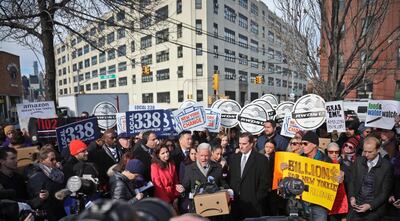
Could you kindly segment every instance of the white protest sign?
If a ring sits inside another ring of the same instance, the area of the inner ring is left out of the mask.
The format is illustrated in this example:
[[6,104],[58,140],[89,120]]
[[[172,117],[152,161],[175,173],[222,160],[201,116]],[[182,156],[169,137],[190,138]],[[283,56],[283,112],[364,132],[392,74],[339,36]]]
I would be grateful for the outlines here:
[[266,94],[264,95],[259,99],[267,100],[265,101],[267,101],[275,107],[278,105],[278,101],[276,97],[274,95],[270,94]]
[[365,126],[368,127],[373,127],[385,129],[390,130],[392,129],[395,123],[395,117],[399,115],[400,111],[400,103],[399,101],[389,100],[370,100],[368,103],[368,107]]
[[221,112],[217,109],[209,108],[205,108],[206,117],[206,121],[205,130],[206,128],[209,132],[213,132],[217,133],[220,131],[221,121]]
[[122,133],[127,132],[126,127],[126,113],[118,113],[116,114],[117,126],[117,134],[121,134]]
[[276,110],[275,121],[278,123],[282,123],[284,118],[286,114],[287,113],[291,113],[293,109],[294,105],[294,103],[292,102],[286,101],[288,102],[282,102],[275,108]]
[[44,102],[40,102],[28,103],[17,104],[17,109],[20,127],[21,131],[25,131],[24,130],[28,131],[28,126],[29,120],[31,117],[44,119],[57,117],[56,114],[55,106],[53,101],[48,101]]
[[179,109],[173,112],[177,124],[179,124],[183,131],[184,130],[203,130],[206,123],[206,117],[204,109],[205,108],[201,105],[194,105],[183,109]]
[[186,100],[183,102],[182,103],[179,107],[178,109],[184,109],[188,107],[190,107],[197,104],[197,102],[193,100],[189,99],[187,100]]
[[262,106],[268,113],[267,115],[267,119],[273,119],[276,113],[276,112],[273,105],[268,101],[263,99],[257,99],[251,102],[253,104],[258,104]]
[[211,108],[215,108],[221,111],[221,125],[226,128],[231,128],[235,127],[238,123],[237,116],[240,112],[241,111],[241,107],[239,103],[234,100],[228,99],[224,99],[223,101],[219,102],[214,106]]
[[299,126],[305,130],[312,130],[316,129],[320,126],[325,122],[326,118],[325,102],[323,98],[317,95],[313,94],[307,94],[298,99],[293,108],[292,117],[296,122]]
[[334,131],[335,130],[338,132],[345,132],[346,130],[345,123],[345,119],[343,107],[343,101],[334,101],[330,102],[326,102],[325,104],[326,108],[326,121],[328,134]]
[[286,113],[283,119],[282,127],[280,135],[293,138],[297,132],[301,131],[301,128],[297,125],[296,121],[292,119],[291,113]]
[[98,120],[98,126],[103,129],[108,129],[113,127],[117,124],[116,117],[116,113],[118,113],[118,111],[116,107],[113,103],[106,101],[104,102],[99,102],[93,109],[92,114],[96,116]]
[[240,114],[239,112],[238,119],[239,125],[242,131],[245,131],[250,133],[254,135],[259,134],[264,131],[264,124],[265,122],[268,118],[268,114],[267,110],[265,110],[263,106],[259,104],[255,104],[251,103],[251,104],[246,105],[242,108]]

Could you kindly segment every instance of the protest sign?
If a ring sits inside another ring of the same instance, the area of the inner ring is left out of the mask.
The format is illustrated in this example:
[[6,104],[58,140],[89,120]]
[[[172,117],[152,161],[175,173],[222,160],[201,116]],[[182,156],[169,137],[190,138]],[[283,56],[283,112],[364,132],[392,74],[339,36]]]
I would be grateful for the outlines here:
[[213,132],[217,133],[220,131],[221,121],[221,112],[217,109],[209,108],[205,108],[206,117],[206,121],[205,130],[206,128],[209,132]]
[[24,103],[18,104],[16,105],[18,114],[19,122],[20,127],[21,131],[28,131],[28,126],[30,117],[31,118],[53,118],[57,117],[55,109],[55,106],[53,101],[47,101],[45,102]]
[[278,105],[278,101],[276,97],[274,95],[270,94],[266,94],[264,95],[259,99],[262,99],[267,101],[272,105],[275,107]]
[[183,102],[182,103],[179,107],[178,109],[184,109],[188,107],[194,106],[194,105],[198,104],[196,101],[189,99],[187,100],[186,100]]
[[117,134],[120,134],[126,132],[126,114],[124,113],[118,113],[116,114],[117,128]]
[[61,153],[63,149],[67,148],[71,140],[76,139],[81,140],[87,144],[99,138],[100,136],[100,132],[98,126],[98,122],[96,117],[90,117],[92,118],[87,118],[83,120],[62,126],[57,128],[56,131],[58,147]]
[[292,119],[291,113],[286,113],[286,114],[283,121],[282,126],[281,133],[279,133],[283,136],[289,137],[293,138],[297,132],[301,131],[302,129],[297,125],[296,121]]
[[[302,193],[302,200],[325,207],[329,210],[332,208],[336,195],[339,184],[338,181],[338,177],[340,174],[340,165],[338,164],[328,163],[304,157],[294,153],[284,152],[277,152],[275,155],[273,189],[277,189],[278,184],[280,180],[286,177],[291,177],[301,179],[309,188],[309,190]],[[281,168],[281,163],[286,163],[288,167],[282,171]]]
[[298,99],[293,108],[292,117],[301,128],[305,130],[312,130],[316,129],[324,123],[326,118],[326,114],[325,103],[324,99],[317,95],[313,94],[307,94]]
[[158,108],[157,104],[132,104],[134,105],[129,105],[129,111],[135,111],[148,110],[152,110],[159,109],[161,108]]
[[291,113],[293,109],[295,103],[287,101],[289,102],[282,102],[274,109],[276,110],[275,121],[278,123],[282,123],[284,119],[286,113]]
[[253,104],[248,104],[244,106],[238,116],[238,119],[239,125],[242,131],[245,131],[250,133],[254,135],[259,134],[264,131],[264,124],[265,122],[268,118],[268,112],[259,104],[255,104],[251,103]]
[[276,111],[275,111],[274,107],[269,101],[261,99],[257,99],[251,102],[253,104],[258,104],[262,106],[267,112],[268,113],[267,115],[267,119],[274,119],[275,115],[276,115]]
[[180,128],[183,130],[203,130],[206,123],[206,116],[205,111],[203,106],[198,104],[195,104],[195,105],[174,111],[173,110],[173,114],[177,124],[179,124]]
[[140,133],[140,132],[151,131],[158,133],[162,132],[162,128],[164,121],[164,110],[146,110],[144,111],[130,111],[126,112],[126,125],[127,133],[130,135],[134,135]]
[[219,102],[214,106],[211,108],[215,108],[221,111],[221,125],[226,128],[231,128],[235,127],[238,123],[237,116],[240,112],[241,111],[241,107],[238,102],[235,101],[235,100],[225,99],[223,101]]
[[98,126],[103,129],[108,129],[114,127],[117,123],[116,117],[116,113],[118,113],[118,110],[114,104],[110,102],[100,102],[95,106],[93,110],[93,115],[97,116],[98,122]]
[[373,127],[385,129],[390,130],[392,129],[395,123],[395,117],[399,115],[400,111],[400,103],[399,101],[389,100],[370,100],[368,103],[368,107],[365,126],[368,127]]
[[343,101],[334,101],[330,102],[326,102],[325,104],[326,110],[326,122],[328,134],[334,131],[335,130],[338,132],[345,132],[346,130],[345,123],[345,119],[343,105]]
[[171,136],[175,136],[178,135],[177,131],[175,128],[175,121],[174,121],[172,112],[168,110],[163,110],[164,118],[163,117],[162,131],[161,133],[157,133],[157,136],[162,138]]

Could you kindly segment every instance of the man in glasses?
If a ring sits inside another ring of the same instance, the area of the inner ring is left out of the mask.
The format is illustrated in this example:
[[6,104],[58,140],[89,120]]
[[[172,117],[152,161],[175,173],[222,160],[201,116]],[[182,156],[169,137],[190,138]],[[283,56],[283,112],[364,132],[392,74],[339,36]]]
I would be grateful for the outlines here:
[[348,220],[380,220],[386,215],[386,206],[391,190],[393,177],[390,162],[382,157],[379,153],[380,145],[380,141],[374,137],[367,137],[364,142],[363,151],[363,156],[356,159],[351,170],[352,174],[351,175],[352,179],[349,187],[348,194],[351,207],[348,216]]
[[[331,162],[331,161],[323,152],[318,149],[319,143],[319,138],[315,132],[309,131],[302,137],[301,145],[303,149],[303,156],[313,159],[327,162]],[[310,207],[311,209],[310,220],[317,221],[326,221],[328,217],[327,218],[327,213],[328,211],[324,208],[320,206],[315,204],[311,204]]]

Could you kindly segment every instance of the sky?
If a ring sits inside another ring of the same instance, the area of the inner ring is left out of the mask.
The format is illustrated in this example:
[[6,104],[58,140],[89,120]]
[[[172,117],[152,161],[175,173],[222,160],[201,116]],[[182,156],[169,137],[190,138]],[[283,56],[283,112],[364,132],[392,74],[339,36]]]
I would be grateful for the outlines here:
[[[15,42],[11,41],[0,41],[0,51],[3,51],[11,53],[19,56],[20,57],[20,61],[21,71],[22,75],[26,75],[33,74],[33,63],[34,61],[38,61],[39,67],[39,72],[42,71],[42,66],[44,70],[44,60],[42,55],[40,54],[35,55],[31,49],[27,48],[24,47]],[[271,11],[276,12],[276,8],[274,4],[274,0],[262,0],[269,8]]]

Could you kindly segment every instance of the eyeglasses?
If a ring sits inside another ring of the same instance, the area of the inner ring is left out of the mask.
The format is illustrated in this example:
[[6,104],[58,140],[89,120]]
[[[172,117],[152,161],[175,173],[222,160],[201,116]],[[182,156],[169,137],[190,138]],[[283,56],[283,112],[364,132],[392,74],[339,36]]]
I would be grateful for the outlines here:
[[308,142],[303,142],[305,141],[299,143],[302,145],[306,146],[310,143]]
[[354,149],[355,147],[346,143],[345,142],[344,147],[348,147],[350,149]]
[[296,145],[296,146],[301,144],[301,142],[290,142],[290,145]]
[[327,150],[328,154],[339,154],[339,151],[332,151],[328,150],[328,152]]

